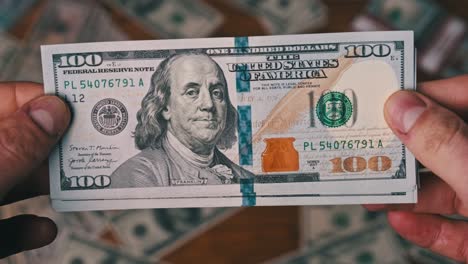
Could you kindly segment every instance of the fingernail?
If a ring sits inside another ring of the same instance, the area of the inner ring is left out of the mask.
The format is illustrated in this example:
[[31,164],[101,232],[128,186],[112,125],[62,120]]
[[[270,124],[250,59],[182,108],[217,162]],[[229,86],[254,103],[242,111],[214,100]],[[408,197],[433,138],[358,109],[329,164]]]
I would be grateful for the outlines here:
[[69,119],[69,113],[67,107],[63,101],[57,97],[53,96],[44,96],[37,99],[30,103],[29,110],[29,114],[33,121],[47,133],[51,136],[61,135],[65,130],[68,125]]
[[426,103],[414,92],[402,91],[394,94],[387,100],[386,105],[386,111],[388,115],[391,119],[391,124],[395,130],[396,129],[405,134],[409,132],[426,108]]

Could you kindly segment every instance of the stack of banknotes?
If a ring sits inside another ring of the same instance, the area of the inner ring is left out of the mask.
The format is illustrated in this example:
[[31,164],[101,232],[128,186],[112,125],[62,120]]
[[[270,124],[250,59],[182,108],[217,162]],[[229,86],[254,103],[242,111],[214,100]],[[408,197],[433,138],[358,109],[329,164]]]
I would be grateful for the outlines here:
[[395,91],[415,88],[415,57],[412,32],[388,32],[300,35],[95,43],[42,46],[42,65],[46,92],[60,96],[69,103],[73,113],[73,121],[67,133],[51,154],[50,167],[51,199],[55,210],[64,211],[164,207],[190,207],[378,203],[411,203],[416,201],[417,191],[416,163],[414,157],[388,128],[383,116],[383,103]]

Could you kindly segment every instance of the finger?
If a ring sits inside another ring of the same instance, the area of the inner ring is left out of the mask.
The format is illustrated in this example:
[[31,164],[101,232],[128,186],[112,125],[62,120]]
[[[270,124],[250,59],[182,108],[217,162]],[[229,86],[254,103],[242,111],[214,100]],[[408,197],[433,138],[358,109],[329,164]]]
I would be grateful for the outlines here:
[[4,205],[27,199],[38,196],[43,195],[49,194],[49,180],[48,163],[46,159],[39,168],[29,175],[27,177],[24,181],[14,186],[12,190],[7,193],[2,201],[0,201],[0,205]]
[[418,91],[430,98],[436,101],[443,106],[452,110],[466,120],[468,119],[468,75],[464,75],[448,79],[428,82],[423,83],[418,86]]
[[3,236],[0,236],[0,259],[26,250],[29,250],[39,248],[49,244],[54,240],[57,234],[57,227],[55,223],[48,218],[40,217],[33,215],[20,215],[8,219],[0,220],[0,232]]
[[404,238],[422,247],[427,248],[437,253],[459,261],[468,261],[468,223],[461,221],[456,221],[430,214],[420,214],[409,212],[400,212],[397,211],[388,213],[388,219],[391,226]]
[[0,120],[8,116],[19,109],[23,105],[33,99],[43,95],[43,86],[40,84],[29,82],[4,82],[0,84],[0,97],[2,101],[0,105]]
[[425,174],[421,176],[421,187],[418,193],[418,202],[414,204],[374,204],[364,205],[365,208],[371,211],[388,210],[410,211],[420,213],[444,214],[449,215],[453,214],[468,215],[468,209],[463,204],[452,188],[446,183],[434,174],[430,173],[431,174]]
[[42,96],[22,106],[19,110],[0,121],[0,195],[3,196],[17,184],[23,181],[30,173],[41,165],[47,157],[51,149],[65,131],[70,119],[70,112],[64,102],[57,97],[53,96]]
[[468,129],[464,121],[452,112],[446,109],[419,93],[406,91],[400,91],[392,95],[387,101],[385,107],[385,118],[390,127],[393,131],[415,156],[424,165],[450,185],[461,197],[468,197],[468,178],[466,174],[468,170]]

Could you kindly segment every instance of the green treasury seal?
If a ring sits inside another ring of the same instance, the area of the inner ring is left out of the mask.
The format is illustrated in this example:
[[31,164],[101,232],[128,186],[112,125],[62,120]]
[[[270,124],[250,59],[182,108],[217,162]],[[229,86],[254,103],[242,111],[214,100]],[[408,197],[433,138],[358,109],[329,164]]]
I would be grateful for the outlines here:
[[329,92],[323,95],[322,95],[317,104],[316,110],[318,118],[324,126],[331,127],[338,127],[344,125],[350,118],[352,114],[353,108],[352,104],[350,100],[344,93],[338,92]]

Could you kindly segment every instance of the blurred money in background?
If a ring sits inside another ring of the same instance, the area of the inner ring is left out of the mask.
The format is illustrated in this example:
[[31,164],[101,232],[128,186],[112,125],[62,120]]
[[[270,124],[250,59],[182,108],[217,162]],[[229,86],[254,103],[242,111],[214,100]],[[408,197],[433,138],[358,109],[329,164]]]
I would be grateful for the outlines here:
[[338,263],[349,264],[353,263],[400,264],[418,263],[423,264],[453,264],[457,262],[436,254],[426,249],[421,248],[410,243],[398,236],[391,228],[386,220],[385,214],[381,212],[369,212],[361,206],[318,206],[302,207],[302,249],[268,262],[269,264],[292,263]]
[[43,14],[30,34],[25,41],[20,53],[13,64],[9,66],[10,70],[9,79],[13,80],[42,82],[42,71],[40,53],[40,45],[64,43],[91,42],[116,40],[127,40],[126,34],[116,27],[110,17],[100,5],[96,1],[90,0],[83,0],[79,1],[69,0],[48,0],[42,12]]
[[220,208],[212,209],[187,208],[179,209],[145,210],[117,211],[102,211],[78,213],[57,213],[51,208],[48,196],[20,202],[2,208],[2,219],[20,214],[34,214],[51,218],[57,223],[59,232],[57,238],[51,245],[37,250],[29,251],[10,257],[10,263],[58,264],[95,263],[156,263],[160,258],[196,235],[235,212],[237,210]]
[[257,17],[268,33],[276,35],[283,34],[300,33],[309,30],[314,30],[319,29],[325,25],[327,21],[327,7],[319,0],[302,0],[300,1],[284,0],[225,0],[235,6],[239,7]]
[[468,73],[468,38],[466,21],[450,14],[439,6],[434,0],[370,0],[366,9],[366,13],[356,17],[352,23],[352,29],[358,31],[391,30],[391,29],[406,30],[413,30],[415,33],[415,43],[418,50],[418,63],[421,70],[430,75],[442,77],[449,77],[465,73]]
[[16,53],[17,47],[19,43],[14,37],[9,35],[5,32],[0,32],[0,81],[7,80],[6,72],[8,71],[8,67],[7,66],[11,62],[13,58]]
[[37,1],[38,0],[0,0],[0,31],[6,31],[18,21]]
[[443,256],[437,254],[433,252],[428,249],[417,246],[401,238],[398,234],[394,233],[394,236],[396,240],[401,246],[406,254],[407,258],[414,263],[423,264],[456,264],[460,262],[458,262]]
[[[124,40],[128,35],[120,29],[103,7],[113,7],[144,26],[158,38],[176,36],[185,33],[197,37],[211,36],[226,19],[221,12],[211,8],[210,3],[224,1],[257,18],[268,33],[277,34],[308,32],[326,28],[328,21],[327,8],[318,1],[257,0],[245,1],[241,0],[191,1],[198,10],[209,10],[205,14],[213,14],[212,21],[183,9],[192,18],[201,19],[192,25],[204,25],[195,34],[177,26],[184,21],[178,14],[165,21],[158,15],[154,17],[148,14],[163,14],[166,19],[169,15],[162,8],[169,10],[174,6],[180,5],[180,1],[147,1],[143,0],[123,1],[104,1],[42,0],[0,0],[0,31],[8,31],[39,2],[44,5],[38,20],[33,22],[32,34],[27,34],[22,38],[14,37],[5,32],[0,33],[0,80],[42,80],[39,46],[45,44],[91,41]],[[0,263],[155,263],[159,257],[171,252],[172,245],[181,245],[186,238],[199,234],[197,223],[209,222],[203,229],[215,224],[231,213],[211,212],[198,209],[197,213],[176,209],[171,215],[177,224],[186,214],[198,219],[188,230],[186,225],[181,225],[182,235],[167,235],[174,229],[167,225],[167,213],[156,213],[157,210],[113,211],[87,212],[58,214],[51,210],[48,198],[36,198],[0,208],[0,217],[5,218],[21,213],[35,213],[53,218],[59,225],[59,237],[51,246],[2,259]],[[380,214],[368,213],[358,206],[315,206],[305,208],[300,232],[304,237],[302,250],[288,255],[279,263],[385,263],[379,255],[386,256],[391,253],[390,260],[400,260],[404,263],[456,263],[410,243],[389,232],[389,228]],[[348,1],[369,4],[365,14],[356,17],[352,27],[361,30],[385,30],[390,28],[411,29],[416,31],[418,49],[428,46],[430,51],[440,49],[435,56],[428,56],[436,67],[442,58],[441,72],[433,75],[449,76],[461,73],[468,73],[468,42],[459,20],[447,19],[451,16],[439,7],[436,1],[420,0],[407,0],[367,1]],[[154,7],[145,12],[132,11],[130,2],[138,3],[163,2],[160,9]],[[20,59],[13,59],[24,41],[27,48],[22,52],[18,52]],[[313,11],[307,8],[312,7],[317,3],[322,6]],[[338,4],[348,10],[346,0]],[[387,246],[377,248],[367,243]],[[224,239],[229,240],[231,233],[226,233]],[[386,237],[390,242],[382,242],[381,237]],[[445,40],[441,48],[437,40]],[[453,47],[449,53],[445,45]],[[333,6],[333,1],[322,1]],[[133,235],[126,236],[133,229]],[[278,244],[284,241],[270,241]],[[160,234],[156,239],[153,234]],[[299,12],[297,6],[303,7]],[[169,31],[166,36],[163,30]]]
[[204,37],[208,36],[216,30],[221,24],[223,20],[222,14],[215,9],[201,1],[197,0],[160,0],[156,1],[146,0],[141,1],[129,0],[109,0],[105,2],[112,7],[136,20],[144,26],[146,30],[153,33],[162,38],[185,38]]
[[400,245],[394,242],[394,237],[392,231],[386,222],[384,214],[369,212],[361,206],[320,206],[318,207],[303,207],[302,214],[303,228],[301,234],[302,236],[303,248],[295,252],[273,261],[271,263],[328,263],[329,260],[333,260],[333,263],[368,263],[391,264],[401,264],[410,263],[405,257]]

